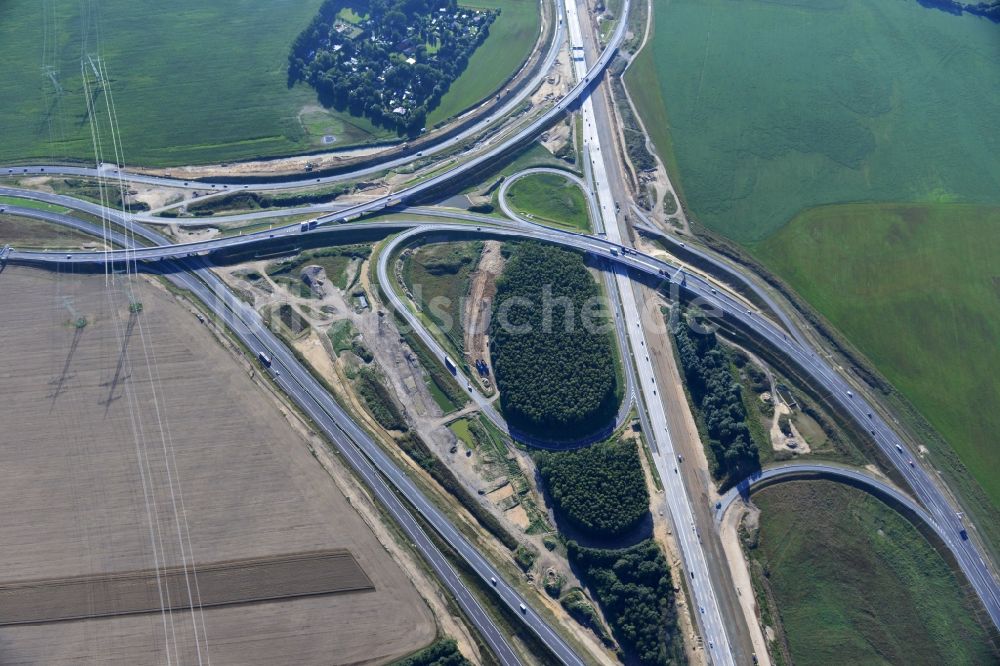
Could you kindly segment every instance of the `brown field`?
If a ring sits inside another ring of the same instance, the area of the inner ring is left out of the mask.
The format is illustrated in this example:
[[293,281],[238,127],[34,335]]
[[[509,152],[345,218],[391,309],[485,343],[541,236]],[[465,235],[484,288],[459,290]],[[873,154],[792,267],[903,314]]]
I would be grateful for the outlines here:
[[[164,607],[174,610],[190,610],[187,588],[193,578],[191,569],[182,566],[129,572],[93,574],[66,578],[53,578],[0,584],[0,625],[25,624],[158,612]],[[325,594],[371,591],[375,588],[352,554],[344,549],[331,550],[197,565],[197,606],[203,608]]]
[[[274,402],[186,308],[160,286],[134,280],[134,298],[142,302],[142,314],[130,315],[122,286],[106,290],[104,275],[84,277],[8,267],[0,276],[0,471],[0,504],[5,508],[0,527],[0,576],[5,582],[116,573],[343,548],[353,555],[376,590],[184,611],[0,627],[0,664],[130,663],[198,663],[198,650],[214,664],[328,664],[388,662],[430,642],[436,634],[432,616],[412,584],[312,456],[301,434],[291,427]],[[82,329],[71,324],[81,316],[88,321]]]
[[92,247],[99,245],[97,239],[74,230],[36,219],[0,213],[0,249],[5,243],[20,249],[41,248],[78,248],[82,246]]

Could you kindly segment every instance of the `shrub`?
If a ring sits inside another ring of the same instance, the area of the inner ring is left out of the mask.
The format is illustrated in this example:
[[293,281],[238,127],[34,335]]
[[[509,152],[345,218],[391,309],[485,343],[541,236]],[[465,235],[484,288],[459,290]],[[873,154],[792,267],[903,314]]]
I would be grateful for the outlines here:
[[565,577],[561,575],[551,573],[546,575],[543,586],[547,594],[554,599],[558,599],[561,593],[562,588],[565,583]]
[[538,552],[533,548],[523,544],[517,546],[514,556],[516,561],[520,568],[526,572],[530,570],[538,556]]
[[456,641],[450,638],[444,638],[438,640],[426,648],[404,659],[397,661],[394,666],[466,666],[470,664],[458,649]]
[[579,588],[570,590],[559,602],[568,613],[572,617],[583,626],[591,628],[599,638],[607,644],[611,643],[607,631],[594,608]]
[[357,383],[358,393],[363,399],[368,410],[381,426],[387,429],[404,431],[408,429],[404,416],[393,399],[388,389],[375,371],[370,368],[362,368],[358,375]]
[[789,416],[786,414],[781,414],[778,419],[778,427],[784,436],[788,437],[792,436],[792,433]]

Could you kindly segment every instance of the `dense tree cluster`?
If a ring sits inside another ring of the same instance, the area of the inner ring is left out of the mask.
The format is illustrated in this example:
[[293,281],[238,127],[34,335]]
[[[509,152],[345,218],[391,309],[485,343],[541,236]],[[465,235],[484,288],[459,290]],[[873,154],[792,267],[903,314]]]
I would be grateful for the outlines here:
[[[451,0],[327,0],[308,27],[297,37],[289,52],[288,85],[304,80],[316,89],[322,102],[355,115],[368,117],[375,125],[393,128],[399,133],[416,134],[423,128],[427,112],[436,107],[451,84],[464,70],[472,53],[489,36],[489,27],[500,11],[460,8]],[[346,9],[363,18],[355,25],[337,17]]]
[[612,341],[596,284],[579,255],[545,244],[530,242],[516,245],[497,286],[490,327],[491,353],[502,409],[510,424],[531,434],[551,438],[565,438],[593,432],[611,421],[617,406]]
[[608,537],[620,535],[635,527],[648,513],[649,498],[636,444],[628,439],[615,442],[607,442],[572,451],[541,451],[536,454],[538,470],[558,510],[576,527],[595,536]]
[[729,355],[719,343],[714,331],[693,335],[682,314],[671,327],[688,388],[693,402],[706,429],[715,464],[714,469],[716,477],[738,480],[759,467],[758,449],[752,439],[746,422],[747,416],[742,397],[742,389],[733,376]]
[[669,569],[663,554],[656,542],[650,539],[630,548],[621,550],[608,550],[585,548],[572,541],[568,543],[569,560],[580,572],[582,578],[602,608],[615,636],[626,653],[626,663],[633,661],[644,666],[658,666],[679,662],[681,654],[680,639],[676,632],[676,612]]
[[395,666],[467,666],[470,662],[459,652],[455,639],[445,638],[439,640],[417,653],[411,656],[396,662]]

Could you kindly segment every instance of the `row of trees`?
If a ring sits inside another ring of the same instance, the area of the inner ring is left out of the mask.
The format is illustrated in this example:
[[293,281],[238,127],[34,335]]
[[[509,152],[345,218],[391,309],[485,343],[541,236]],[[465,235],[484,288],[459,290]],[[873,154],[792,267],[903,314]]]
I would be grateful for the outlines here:
[[[343,0],[328,0],[309,26],[295,40],[289,53],[288,84],[304,81],[315,88],[322,103],[353,115],[368,117],[374,125],[393,128],[401,134],[416,135],[424,127],[427,113],[437,106],[450,85],[464,70],[472,53],[489,36],[489,27],[499,10],[464,10],[465,20],[455,20],[457,6],[453,0],[428,3],[422,0],[403,0],[373,2],[366,8],[356,10],[369,16],[360,26],[361,33],[353,36],[335,30],[337,12],[349,5]],[[407,62],[410,56],[417,62]]]
[[752,439],[746,421],[747,417],[740,385],[733,376],[729,354],[720,344],[715,332],[704,332],[693,336],[682,311],[675,319],[671,328],[691,398],[707,431],[709,446],[714,458],[713,471],[716,477],[736,481],[759,468],[758,448]]
[[669,568],[662,552],[654,540],[650,539],[628,549],[608,550],[581,547],[572,540],[567,545],[570,562],[574,565],[602,608],[615,636],[625,651],[625,663],[634,662],[644,666],[663,666],[684,661],[680,641],[676,626],[677,619]]
[[633,528],[648,514],[649,499],[636,442],[629,440],[621,440],[616,442],[607,442],[572,451],[538,451],[536,457],[538,470],[557,509],[572,524],[585,532],[598,537],[611,537],[623,534]]
[[389,430],[407,431],[408,426],[404,415],[397,405],[390,392],[376,372],[370,368],[364,366],[358,374],[356,385],[359,394],[362,398],[368,410],[380,425]]
[[510,424],[532,435],[559,439],[594,432],[611,421],[617,406],[613,347],[610,333],[584,324],[584,310],[598,300],[598,288],[579,255],[545,244],[528,242],[516,245],[497,286],[490,326],[491,353],[502,409]]
[[395,666],[468,666],[470,662],[461,654],[454,639],[445,638],[438,640],[426,648],[411,656],[396,662]]

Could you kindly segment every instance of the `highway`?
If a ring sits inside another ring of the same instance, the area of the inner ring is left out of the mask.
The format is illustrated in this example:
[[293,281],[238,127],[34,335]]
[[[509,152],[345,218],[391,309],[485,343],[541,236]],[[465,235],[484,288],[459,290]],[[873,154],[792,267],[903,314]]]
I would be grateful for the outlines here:
[[[519,146],[532,139],[553,121],[564,113],[575,101],[589,90],[591,84],[607,67],[624,37],[626,22],[621,22],[609,40],[608,46],[595,63],[586,73],[584,79],[576,84],[562,99],[525,127],[495,146],[471,158],[409,188],[318,217],[314,221],[316,225],[341,223],[362,215],[383,211],[419,197],[463,176],[499,158],[515,146]],[[226,247],[240,246],[245,240],[260,239],[274,239],[300,233],[300,224],[291,224],[253,234],[188,244],[188,256],[194,256]],[[301,182],[291,181],[283,183],[265,183],[254,185],[254,189],[275,189],[301,185]],[[65,167],[25,167],[21,169],[38,169],[45,173],[55,173],[73,175],[94,175],[61,170]],[[152,255],[144,255],[144,259],[153,261],[166,258],[172,251],[157,247]],[[625,0],[622,9],[623,14],[627,14],[631,0]],[[122,251],[112,259],[124,259],[126,252],[131,256],[131,251]],[[123,176],[132,179],[132,175],[121,172]]]
[[[687,582],[692,608],[699,609],[695,614],[711,662],[728,666],[736,662],[716,586],[719,566],[713,573],[692,504],[693,493],[689,492],[679,474],[672,473],[676,458],[664,404],[657,391],[653,364],[648,362],[648,350],[643,318],[636,292],[626,272],[613,265],[617,290],[620,295],[622,316],[633,354],[641,397],[639,409],[653,461],[664,488],[663,496],[673,528],[673,535],[688,575]],[[621,202],[626,200],[625,189],[620,182],[614,139],[610,135],[613,119],[599,92],[586,98],[581,103],[583,139],[599,206],[599,215],[609,240],[624,247],[623,238],[628,239],[628,228],[618,216]],[[585,76],[588,47],[595,48],[588,40],[594,36],[586,16],[571,3],[567,6],[570,40],[577,76]],[[627,11],[619,12],[619,27],[627,24]]]
[[[365,430],[356,424],[337,402],[264,323],[259,314],[235,295],[199,258],[177,264],[167,260],[154,267],[176,285],[194,294],[253,354],[265,353],[272,361],[267,371],[271,378],[318,427],[399,524],[503,664],[521,664],[508,641],[401,500],[401,494],[438,533],[514,614],[547,645],[562,663],[572,665],[584,664],[574,651],[516,591],[505,579],[426,497]],[[41,210],[23,209],[26,215],[70,226],[100,237],[103,229],[94,224]],[[154,232],[137,227],[136,233],[155,243],[169,243],[167,239]],[[128,247],[136,247],[130,237],[114,232],[109,239]],[[46,262],[44,266],[55,267],[58,263]]]
[[726,512],[736,501],[747,497],[756,488],[778,482],[818,476],[860,484],[876,494],[891,499],[907,509],[936,531],[941,538],[945,537],[923,507],[916,503],[911,496],[894,485],[866,470],[828,463],[791,462],[777,465],[764,469],[741,482],[732,488],[723,495],[716,510],[716,520],[721,522]]
[[[967,527],[947,492],[855,386],[815,350],[776,303],[774,312],[780,324],[747,307],[739,296],[695,274],[682,272],[678,265],[635,252],[624,253],[610,171],[615,160],[601,151],[602,140],[607,146],[607,122],[598,123],[588,90],[610,61],[623,37],[626,21],[620,21],[606,49],[588,70],[584,61],[573,61],[581,81],[564,97],[535,120],[495,146],[413,187],[316,218],[318,228],[306,234],[336,234],[336,230],[378,225],[388,230],[418,227],[409,233],[487,234],[500,238],[533,238],[590,253],[610,262],[618,283],[627,336],[637,360],[646,342],[635,294],[628,279],[629,271],[662,277],[705,305],[706,309],[734,323],[796,364],[858,423],[862,425],[912,489],[931,525],[951,552],[996,625],[1000,627],[1000,585],[978,547],[974,531],[969,539],[960,536]],[[162,269],[169,278],[190,289],[221,317],[251,350],[272,353],[274,379],[328,436],[387,506],[396,496],[384,483],[394,486],[483,579],[498,578],[497,594],[516,612],[521,600],[467,540],[440,514],[408,479],[262,324],[258,315],[226,290],[221,281],[194,259],[196,277],[173,269],[172,261],[237,247],[264,247],[303,233],[297,224],[257,233],[193,243],[164,246],[112,252],[67,253],[7,251],[7,263],[49,266],[102,264],[106,259],[132,261],[148,270]],[[396,208],[497,159],[513,147],[528,141],[582,97],[585,139],[592,163],[588,166],[596,186],[600,228],[607,228],[607,238],[495,220],[464,223],[390,222],[341,224],[356,217]],[[686,489],[673,470],[674,454],[651,368],[639,363],[638,383],[646,400],[643,418],[658,471],[667,489],[665,496],[692,588],[693,603],[706,611],[697,614],[713,663],[735,663],[710,570],[695,530],[685,529],[694,522]],[[425,536],[413,538],[478,627],[474,600],[441,557],[441,568],[434,564],[434,547]],[[580,663],[579,658],[529,607],[522,618],[566,663]],[[572,2],[567,8],[571,45],[581,46],[580,20]],[[249,186],[254,189],[278,189],[304,185],[302,180]],[[50,174],[95,175],[94,169],[75,174],[60,167],[33,167]],[[514,657],[507,644],[497,642],[501,661]],[[505,640],[486,624],[491,643]],[[154,184],[177,186],[179,181],[158,178]],[[619,15],[626,16],[630,6],[627,0]],[[405,530],[408,514],[399,513]],[[386,498],[377,488],[381,479]],[[398,510],[407,511],[397,498]]]
[[714,267],[715,271],[723,275],[724,279],[744,285],[748,289],[767,306],[769,312],[774,314],[789,332],[802,344],[808,344],[802,333],[796,326],[785,310],[778,304],[767,290],[758,285],[755,281],[740,273],[738,269],[728,262],[711,252],[705,251],[698,247],[679,239],[672,234],[664,232],[651,223],[645,212],[633,204],[632,209],[634,214],[644,223],[645,228],[673,246],[675,250],[674,254],[683,253],[688,253],[705,263],[709,264]]
[[[378,162],[369,166],[359,166],[343,173],[317,177],[300,176],[283,181],[239,182],[235,181],[227,182],[221,180],[214,182],[165,176],[155,176],[119,168],[115,165],[105,164],[101,168],[60,165],[14,165],[0,166],[0,175],[18,176],[33,175],[88,177],[122,177],[130,182],[183,189],[220,191],[237,190],[270,191],[328,184],[361,178],[412,163],[415,158],[411,151],[397,158]],[[429,157],[451,149],[486,129],[511,113],[531,94],[538,88],[554,64],[565,37],[565,28],[561,20],[556,20],[555,28],[545,56],[535,75],[515,93],[490,114],[459,133],[447,139],[429,142],[419,150],[416,157]],[[562,17],[564,0],[556,0],[554,17]]]
[[[392,222],[360,223],[391,228],[419,227],[422,232],[460,234],[489,235],[500,238],[526,237],[555,243],[603,257],[618,267],[673,280],[673,284],[701,302],[706,310],[733,321],[796,364],[872,434],[874,440],[901,473],[937,525],[950,537],[944,539],[995,623],[1000,628],[1000,586],[973,539],[964,540],[958,535],[966,528],[950,501],[920,464],[909,465],[909,461],[919,459],[849,382],[829,365],[820,354],[797,340],[780,326],[752,309],[747,309],[740,297],[697,275],[681,272],[679,266],[632,250],[627,254],[620,252],[620,246],[604,238],[512,222],[495,220],[492,226],[463,223]],[[129,250],[128,259],[141,264],[187,257],[195,244],[202,252],[210,253],[214,247],[231,247],[235,242],[249,247],[266,246],[271,240],[258,234],[233,237],[201,243]],[[88,252],[56,253],[12,250],[8,254],[7,263],[49,266],[103,264],[106,253],[124,260],[122,253]],[[309,233],[336,233],[341,229],[358,228],[358,223],[331,228],[321,227]],[[657,466],[666,484],[671,477],[672,467],[664,470]],[[659,451],[666,438],[662,436],[654,441]],[[657,429],[654,422],[653,432],[666,434],[665,428]],[[673,490],[681,494],[682,487]]]

